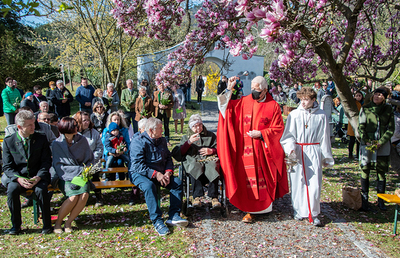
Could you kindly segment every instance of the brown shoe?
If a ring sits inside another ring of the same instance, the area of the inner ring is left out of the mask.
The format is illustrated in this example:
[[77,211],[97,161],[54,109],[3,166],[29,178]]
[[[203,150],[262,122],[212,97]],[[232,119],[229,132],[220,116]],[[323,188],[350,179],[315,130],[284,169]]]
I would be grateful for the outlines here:
[[217,198],[213,198],[212,201],[212,207],[213,209],[220,208],[221,207],[221,203],[219,202]]
[[201,207],[202,205],[201,200],[200,202],[200,197],[196,197],[193,202],[193,204],[192,202],[193,207]]
[[253,217],[254,216],[249,213],[248,213],[243,217],[242,222],[248,223],[252,223],[254,221]]

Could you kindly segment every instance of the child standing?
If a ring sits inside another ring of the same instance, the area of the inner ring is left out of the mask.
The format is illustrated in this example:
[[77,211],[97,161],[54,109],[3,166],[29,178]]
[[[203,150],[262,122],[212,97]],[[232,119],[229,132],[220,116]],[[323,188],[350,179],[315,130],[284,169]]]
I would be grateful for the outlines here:
[[329,125],[324,111],[320,109],[316,101],[316,94],[314,89],[304,87],[297,92],[297,97],[302,101],[297,109],[289,113],[283,135],[280,141],[285,153],[289,156],[295,156],[298,162],[293,168],[293,170],[290,174],[291,194],[292,204],[294,211],[294,219],[299,220],[308,217],[310,222],[317,226],[321,226],[321,222],[317,217],[320,212],[320,198],[322,179],[322,166],[331,168],[334,164],[331,151],[330,132]]
[[[123,137],[119,130],[119,126],[115,123],[111,122],[108,128],[108,132],[106,132],[105,141],[105,147],[108,152],[108,155],[106,163],[106,168],[110,168],[109,167],[115,159],[122,159],[124,163],[128,166],[129,166],[129,159],[127,155],[124,153],[127,151],[126,142]],[[123,145],[125,145],[126,146],[122,149],[118,147]]]

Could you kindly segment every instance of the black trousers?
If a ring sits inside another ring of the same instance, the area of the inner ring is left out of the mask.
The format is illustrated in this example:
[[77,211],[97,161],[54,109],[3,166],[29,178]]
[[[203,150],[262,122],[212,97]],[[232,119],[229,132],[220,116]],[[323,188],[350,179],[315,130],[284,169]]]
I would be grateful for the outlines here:
[[[9,182],[7,189],[7,203],[10,209],[12,225],[14,229],[20,229],[22,224],[21,213],[21,206],[20,197],[21,193],[25,193],[27,189],[23,187],[17,182]],[[33,189],[36,196],[37,201],[40,207],[42,212],[43,224],[43,229],[47,229],[51,228],[50,200],[50,196],[48,192],[48,188],[49,182],[43,181],[39,181]]]
[[353,156],[353,151],[355,143],[356,145],[356,155],[358,158],[359,154],[360,144],[357,140],[356,142],[356,137],[354,136],[350,136],[350,138],[348,148],[349,152],[349,156]]
[[197,92],[197,102],[201,102],[202,100],[202,92]]
[[167,141],[168,142],[169,142],[169,138],[170,134],[169,129],[169,123],[170,117],[168,117],[165,110],[164,110],[163,114],[159,113],[161,112],[159,111],[157,118],[161,120],[162,122],[163,120],[164,130],[164,134]]
[[208,196],[211,198],[217,198],[218,196],[218,182],[219,178],[216,178],[214,181],[210,182],[209,181],[205,175],[203,174],[196,180],[194,177],[189,174],[188,174],[191,181],[192,186],[193,190],[193,198],[200,197],[204,196],[204,191],[203,186],[208,183],[209,183],[208,188]]

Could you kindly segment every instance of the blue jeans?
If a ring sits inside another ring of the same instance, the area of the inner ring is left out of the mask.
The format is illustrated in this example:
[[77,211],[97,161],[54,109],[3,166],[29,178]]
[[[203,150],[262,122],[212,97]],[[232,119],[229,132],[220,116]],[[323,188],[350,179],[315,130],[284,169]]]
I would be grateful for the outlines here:
[[127,166],[128,167],[129,167],[129,163],[130,163],[129,157],[125,154],[121,155],[119,157],[115,157],[111,155],[107,157],[106,166],[106,168],[109,168],[113,162],[117,160],[118,159],[124,160],[123,161]]
[[188,87],[187,90],[186,98],[186,102],[191,102],[191,87]]
[[7,125],[15,124],[15,118],[16,114],[14,113],[4,113],[7,123]]
[[[162,220],[162,212],[160,208],[157,203],[157,184],[159,187],[160,183],[155,179],[150,179],[147,177],[134,172],[130,171],[129,176],[130,174],[131,182],[141,189],[144,193],[145,199],[148,209],[151,221],[155,224],[158,220]],[[179,178],[173,176],[170,178],[170,182],[165,188],[170,189],[170,205],[168,214],[171,219],[175,214],[180,214],[182,203],[182,183]]]
[[134,133],[138,132],[138,122],[135,120],[136,112],[125,112],[125,117],[127,124],[128,128],[131,123],[132,125],[132,126]]

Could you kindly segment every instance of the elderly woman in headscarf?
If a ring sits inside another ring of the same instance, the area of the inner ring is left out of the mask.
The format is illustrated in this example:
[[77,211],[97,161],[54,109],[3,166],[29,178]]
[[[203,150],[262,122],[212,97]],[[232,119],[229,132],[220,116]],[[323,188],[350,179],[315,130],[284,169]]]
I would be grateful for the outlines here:
[[209,183],[208,190],[208,195],[212,200],[212,207],[217,208],[221,207],[218,197],[219,162],[216,146],[217,143],[216,136],[213,132],[207,131],[199,114],[190,116],[188,134],[184,135],[179,145],[172,150],[172,154],[175,159],[182,162],[183,167],[190,178],[193,190],[193,206],[198,207],[202,206],[201,199],[204,195],[203,185]]

